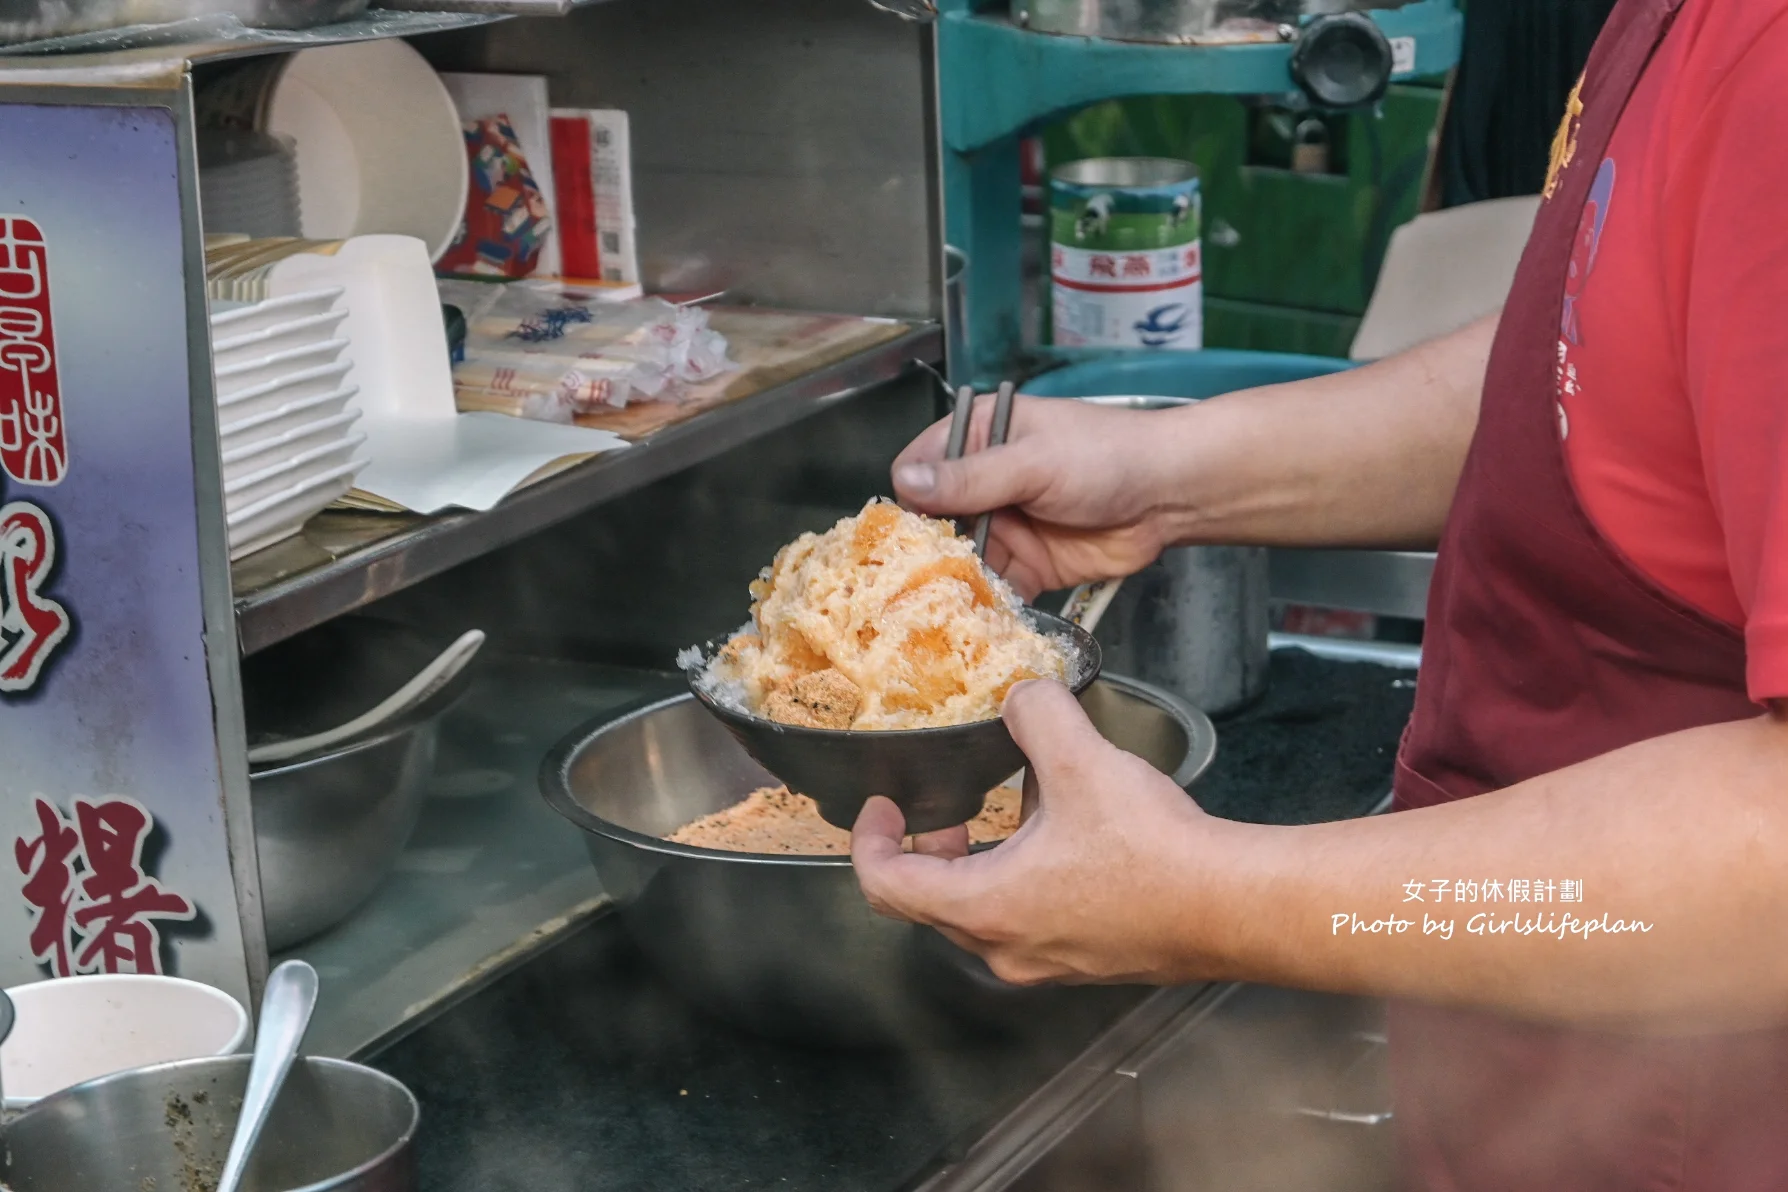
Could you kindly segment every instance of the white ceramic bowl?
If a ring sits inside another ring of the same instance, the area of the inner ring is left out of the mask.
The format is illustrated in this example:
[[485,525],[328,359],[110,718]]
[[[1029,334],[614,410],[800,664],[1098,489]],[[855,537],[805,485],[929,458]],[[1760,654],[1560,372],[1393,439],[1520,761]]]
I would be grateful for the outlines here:
[[279,73],[266,106],[266,131],[293,138],[296,149],[302,234],[309,239],[333,240],[371,233],[393,233],[417,237],[426,243],[431,260],[438,259],[452,242],[463,219],[470,173],[459,114],[443,82],[418,52],[398,39],[301,49]]
[[240,1051],[249,1035],[250,1017],[230,994],[198,982],[166,976],[121,974],[82,976],[41,981],[7,989],[18,1017],[0,1052],[6,1110],[21,1110],[53,1092],[118,1071],[175,1060],[227,1055]]

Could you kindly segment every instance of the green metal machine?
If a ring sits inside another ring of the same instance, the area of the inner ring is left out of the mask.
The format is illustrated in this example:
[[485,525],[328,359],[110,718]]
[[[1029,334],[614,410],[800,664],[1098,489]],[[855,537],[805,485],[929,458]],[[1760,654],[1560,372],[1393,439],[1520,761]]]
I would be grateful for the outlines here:
[[[1416,210],[1441,93],[1411,83],[1444,74],[1458,58],[1463,20],[1453,0],[1422,0],[1353,13],[1346,4],[1293,4],[1303,14],[1278,25],[1276,38],[1233,44],[1175,44],[1039,31],[978,0],[940,0],[936,24],[946,241],[967,258],[961,338],[951,361],[952,380],[986,385],[1011,372],[1024,355],[1020,151],[1022,139],[1043,132],[1054,160],[1098,154],[1147,153],[1189,158],[1199,165],[1204,186],[1208,343],[1343,356],[1391,230]],[[1322,124],[1335,169],[1303,173],[1272,162],[1271,105],[1237,103],[1235,97],[1291,97],[1283,111],[1303,110]],[[1357,110],[1335,116],[1345,89],[1330,85],[1378,51],[1388,55],[1383,73]],[[1319,42],[1336,50],[1319,61]]]

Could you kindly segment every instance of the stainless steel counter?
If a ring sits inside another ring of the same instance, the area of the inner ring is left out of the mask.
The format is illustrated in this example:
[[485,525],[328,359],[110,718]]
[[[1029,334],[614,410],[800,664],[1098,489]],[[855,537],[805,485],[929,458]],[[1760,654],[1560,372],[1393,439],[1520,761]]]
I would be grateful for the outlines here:
[[[1336,1186],[1276,1184],[1239,1165],[1262,1152],[1209,1150],[1211,1139],[1259,1142],[1263,1127],[1233,1119],[1241,1106],[1269,1105],[1286,1138],[1309,1136],[1308,1154],[1375,1136],[1299,1110],[1374,1111],[1368,1059],[1336,1088],[1325,1059],[1305,1087],[1303,1069],[1250,1062],[1250,1039],[1284,1037],[1260,1054],[1292,1061],[1319,1051],[1311,1038],[1369,1057],[1370,1008],[1323,1008],[1218,987],[1069,989],[1002,1039],[971,1030],[966,1041],[862,1052],[830,1051],[756,1038],[685,1003],[620,931],[578,837],[532,790],[541,751],[576,723],[678,680],[644,671],[498,656],[444,728],[446,747],[421,828],[397,872],[362,913],[329,935],[296,949],[319,967],[325,983],[311,1045],[321,1051],[367,1055],[412,1085],[425,1107],[418,1152],[426,1192],[765,1186],[881,1192],[975,1192]],[[1362,815],[1379,806],[1390,779],[1390,757],[1413,695],[1409,671],[1279,650],[1268,696],[1220,724],[1218,760],[1192,792],[1213,815],[1289,825]],[[1153,1184],[1169,1169],[1222,1174],[1227,1182]]]

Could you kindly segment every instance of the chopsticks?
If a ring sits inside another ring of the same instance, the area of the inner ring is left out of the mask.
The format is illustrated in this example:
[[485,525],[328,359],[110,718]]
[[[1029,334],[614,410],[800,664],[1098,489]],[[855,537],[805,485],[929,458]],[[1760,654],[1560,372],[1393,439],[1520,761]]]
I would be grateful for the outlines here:
[[[945,456],[947,460],[958,460],[965,452],[976,394],[971,386],[963,386],[957,391]],[[1008,436],[1016,386],[1010,381],[1003,381],[998,388],[988,447],[998,447],[1005,443]],[[991,512],[984,512],[977,517],[973,532],[974,547],[977,555],[984,558],[991,524]]]
[[[1062,610],[1063,617],[1091,633],[1110,606],[1122,582],[1120,577],[1080,585],[1070,594]],[[945,458],[949,460],[959,459],[965,452],[976,394],[971,386],[963,386],[956,393]],[[1006,443],[1016,387],[1008,380],[999,386],[988,446],[999,446]],[[973,533],[975,552],[984,559],[992,514],[988,512],[977,517]]]

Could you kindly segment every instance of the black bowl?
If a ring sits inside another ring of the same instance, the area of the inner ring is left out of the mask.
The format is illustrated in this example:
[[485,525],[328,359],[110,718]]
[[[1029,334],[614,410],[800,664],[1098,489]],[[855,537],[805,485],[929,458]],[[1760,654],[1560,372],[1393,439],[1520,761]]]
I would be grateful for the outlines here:
[[[906,730],[870,731],[818,729],[783,724],[719,704],[696,680],[707,661],[689,670],[690,688],[701,705],[718,718],[758,763],[793,791],[813,797],[824,820],[849,829],[871,795],[888,796],[904,812],[908,833],[928,832],[967,822],[981,812],[986,793],[1025,766],[1025,759],[1000,717],[953,726]],[[1074,623],[1028,607],[1022,613],[1037,631],[1069,641],[1068,686],[1078,696],[1100,675],[1101,657],[1097,641]]]

